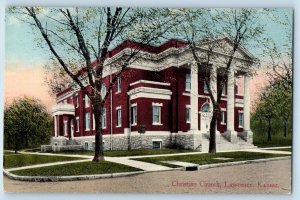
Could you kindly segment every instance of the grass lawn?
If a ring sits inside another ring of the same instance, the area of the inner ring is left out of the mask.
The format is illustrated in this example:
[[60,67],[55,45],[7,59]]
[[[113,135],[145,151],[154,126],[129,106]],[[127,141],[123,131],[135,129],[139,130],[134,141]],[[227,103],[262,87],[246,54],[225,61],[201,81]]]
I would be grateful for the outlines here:
[[14,152],[10,151],[8,151],[4,150],[4,155],[8,155],[15,154]]
[[[242,152],[225,152],[213,154],[204,153],[206,154],[188,155],[168,156],[143,158],[133,159],[134,160],[142,161],[152,163],[169,167],[179,167],[177,166],[176,166],[161,162],[162,161],[180,161],[192,163],[201,165],[217,163],[232,162],[236,161],[251,160],[269,158],[287,156],[285,155],[276,154],[264,153],[248,152],[244,152],[240,151]],[[213,158],[233,158],[231,159],[225,160],[221,160],[215,159]]]
[[267,141],[267,135],[263,136],[263,135],[254,134],[253,137],[253,142],[255,146],[262,147],[269,147],[286,146],[292,146],[292,135],[290,134],[287,135],[287,137],[283,137],[282,135],[272,135],[271,141]]
[[[139,150],[121,150],[105,151],[104,154],[105,156],[112,157],[118,157],[131,156],[150,155],[167,154],[180,153],[193,152],[193,150],[189,150],[171,149],[141,149]],[[56,152],[57,153],[66,154],[70,154],[89,155],[94,155],[94,151],[90,150],[87,150],[83,151],[70,151]]]
[[24,176],[61,176],[82,175],[105,174],[110,173],[131,172],[137,171],[141,171],[142,170],[138,169],[128,166],[116,163],[108,162],[109,161],[99,162],[95,162],[90,161],[86,162],[82,162],[78,163],[67,164],[52,166],[36,168],[22,170],[14,171],[12,173],[17,175]]
[[280,149],[277,148],[275,149],[266,149],[268,150],[281,151],[285,151],[292,152],[292,148],[278,148]]
[[66,157],[60,156],[51,156],[41,155],[23,154],[19,154],[21,153],[15,154],[11,154],[9,151],[8,155],[6,152],[4,155],[4,162],[3,164],[4,168],[11,168],[27,166],[31,165],[49,163],[54,162],[67,161],[83,159],[81,158]]

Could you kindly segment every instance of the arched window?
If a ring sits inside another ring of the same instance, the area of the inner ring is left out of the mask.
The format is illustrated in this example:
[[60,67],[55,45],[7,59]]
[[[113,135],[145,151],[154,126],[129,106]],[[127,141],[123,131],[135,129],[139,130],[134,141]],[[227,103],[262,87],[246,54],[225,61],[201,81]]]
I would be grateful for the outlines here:
[[201,111],[202,112],[210,112],[210,107],[209,103],[206,103],[202,106]]

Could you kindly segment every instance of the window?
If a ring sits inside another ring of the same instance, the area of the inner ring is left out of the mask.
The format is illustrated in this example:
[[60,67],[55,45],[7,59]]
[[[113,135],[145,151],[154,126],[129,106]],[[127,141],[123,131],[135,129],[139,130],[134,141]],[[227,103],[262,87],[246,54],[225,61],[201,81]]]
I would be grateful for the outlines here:
[[92,150],[95,150],[95,142],[92,142]]
[[208,84],[207,86],[205,79],[204,82],[204,93],[209,93],[209,91]]
[[226,125],[226,111],[225,110],[221,110],[221,123],[222,125]]
[[76,117],[76,132],[79,132],[79,117]]
[[191,87],[191,75],[190,74],[186,74],[185,79],[185,89],[186,91],[190,91]]
[[106,86],[103,82],[102,84],[101,91],[101,95],[104,99],[104,97],[106,94]]
[[135,104],[131,106],[131,124],[133,125],[137,125],[137,104]]
[[121,127],[121,107],[117,107],[117,111],[116,109],[117,113],[117,127]]
[[88,145],[89,147],[88,142],[85,142],[85,148],[84,146],[85,150],[88,150]]
[[210,112],[210,107],[209,103],[206,103],[202,106],[201,111],[202,112]]
[[152,105],[152,118],[153,124],[161,124],[161,106],[156,105]]
[[152,145],[153,143],[152,148],[155,149],[161,149],[162,145],[162,141],[153,141]]
[[186,123],[190,123],[190,107],[186,107],[185,111],[186,117]]
[[64,136],[67,136],[67,128],[68,122],[66,121],[64,121],[63,132],[64,132]]
[[88,130],[90,130],[90,113],[88,112],[86,113],[85,114],[85,128],[86,132]]
[[106,128],[106,108],[103,108],[102,115],[102,128]]
[[243,128],[244,120],[244,118],[243,120],[244,116],[242,112],[239,112],[238,114],[238,118],[239,122],[238,120],[239,128]]
[[79,105],[79,97],[77,93],[75,97],[75,101],[76,109]]
[[117,93],[121,92],[121,77],[117,77],[116,84],[116,91]]
[[85,96],[85,108],[88,108],[89,106],[89,98],[86,94]]

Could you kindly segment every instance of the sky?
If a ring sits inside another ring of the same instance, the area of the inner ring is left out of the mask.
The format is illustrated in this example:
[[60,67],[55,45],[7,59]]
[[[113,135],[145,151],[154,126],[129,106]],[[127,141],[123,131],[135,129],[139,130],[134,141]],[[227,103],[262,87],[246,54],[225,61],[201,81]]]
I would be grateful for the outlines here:
[[[49,56],[48,49],[42,49],[37,46],[37,37],[40,37],[39,32],[34,33],[29,25],[19,20],[14,16],[6,13],[5,26],[5,82],[5,101],[9,104],[13,99],[23,95],[36,96],[45,104],[49,111],[55,103],[54,97],[49,95],[47,86],[44,84],[43,79],[44,74],[42,67],[48,62]],[[267,22],[266,31],[267,34],[274,39],[279,46],[284,43],[285,33],[284,29],[280,24],[272,22],[269,18],[261,19]],[[259,70],[258,72],[258,76],[254,77],[251,86],[251,88],[252,100],[256,99],[260,90],[257,88],[261,88],[266,82],[263,71]],[[250,47],[248,50],[257,57],[258,50]],[[290,13],[292,16],[292,9],[276,9],[280,13],[281,11]]]

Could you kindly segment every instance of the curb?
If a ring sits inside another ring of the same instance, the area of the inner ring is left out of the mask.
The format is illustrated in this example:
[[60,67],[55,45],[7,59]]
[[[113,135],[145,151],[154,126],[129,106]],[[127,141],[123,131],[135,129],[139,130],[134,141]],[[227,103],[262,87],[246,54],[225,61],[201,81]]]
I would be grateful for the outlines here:
[[102,174],[88,175],[67,176],[21,176],[13,174],[3,169],[3,174],[9,178],[15,180],[24,181],[43,182],[49,182],[68,181],[88,180],[100,179],[105,178],[110,178],[121,177],[132,176],[145,173],[148,171],[127,172],[117,173]]
[[[230,166],[241,165],[246,164],[259,163],[270,161],[284,160],[291,159],[291,156],[284,156],[280,157],[271,158],[261,159],[251,160],[239,161],[223,163],[210,164],[204,165],[198,165],[198,170],[208,169],[212,168],[223,167]],[[186,167],[182,167],[179,169],[183,170],[186,170]]]

